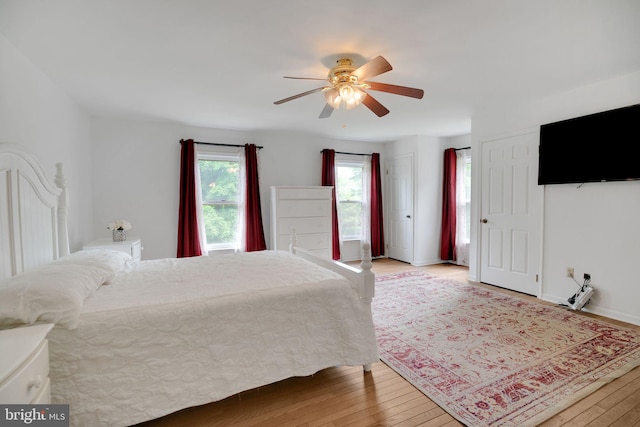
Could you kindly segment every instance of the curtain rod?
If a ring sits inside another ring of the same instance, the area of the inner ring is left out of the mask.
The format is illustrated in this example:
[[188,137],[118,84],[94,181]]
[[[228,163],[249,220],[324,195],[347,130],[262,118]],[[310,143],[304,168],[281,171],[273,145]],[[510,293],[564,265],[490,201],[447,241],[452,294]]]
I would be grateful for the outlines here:
[[458,151],[462,150],[471,149],[470,145],[469,147],[458,148],[454,149],[454,151]]
[[[361,153],[357,153],[345,152],[335,151],[335,154],[351,155],[366,156],[370,156],[373,154]],[[322,153],[326,150],[321,150],[321,154]]]
[[[198,141],[194,141],[195,144],[210,145],[217,146],[236,147],[244,147],[244,145],[240,144],[232,144],[220,143],[202,142]],[[262,146],[256,146],[257,149],[261,149],[264,147]],[[178,142],[181,143],[181,141]]]

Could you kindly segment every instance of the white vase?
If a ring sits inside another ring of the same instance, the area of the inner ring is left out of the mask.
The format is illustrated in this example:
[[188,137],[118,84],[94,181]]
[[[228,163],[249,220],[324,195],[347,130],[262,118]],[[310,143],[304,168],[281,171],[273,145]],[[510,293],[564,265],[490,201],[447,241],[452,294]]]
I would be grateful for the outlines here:
[[126,230],[120,229],[113,229],[112,231],[113,241],[115,242],[119,242],[126,241]]

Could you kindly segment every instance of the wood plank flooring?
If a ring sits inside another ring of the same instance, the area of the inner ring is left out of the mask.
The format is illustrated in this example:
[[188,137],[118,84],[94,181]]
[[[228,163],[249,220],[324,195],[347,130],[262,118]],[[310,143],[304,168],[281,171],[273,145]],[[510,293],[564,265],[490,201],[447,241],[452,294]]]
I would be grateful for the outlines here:
[[[342,367],[326,369],[308,377],[293,378],[236,395],[219,402],[188,409],[142,424],[149,427],[214,426],[412,426],[450,427],[462,425],[382,362],[374,364],[371,373],[363,373],[362,367]],[[615,380],[543,423],[542,427],[591,427],[610,426],[623,427],[640,426],[640,367]],[[448,264],[423,267],[414,267],[408,264],[388,259],[374,260],[373,271],[378,274],[418,269],[465,282],[469,276],[466,268]],[[492,289],[526,298],[533,298],[491,286]],[[640,329],[640,327],[608,319],[614,323]],[[598,315],[584,314],[603,319]]]

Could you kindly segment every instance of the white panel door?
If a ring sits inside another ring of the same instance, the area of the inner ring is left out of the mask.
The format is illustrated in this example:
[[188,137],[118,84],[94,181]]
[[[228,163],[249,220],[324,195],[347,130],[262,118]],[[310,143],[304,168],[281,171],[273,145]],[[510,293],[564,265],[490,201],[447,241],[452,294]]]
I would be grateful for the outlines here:
[[409,263],[413,262],[413,155],[408,155],[387,160],[387,181],[388,197],[387,210],[389,217],[388,223],[390,227],[388,234],[389,241],[387,255],[391,258]]
[[480,274],[480,281],[532,295],[539,296],[539,288],[538,277],[540,266],[541,230],[540,230],[542,190],[537,184],[537,168],[538,132],[533,132],[482,143],[482,182],[480,231],[481,235]]

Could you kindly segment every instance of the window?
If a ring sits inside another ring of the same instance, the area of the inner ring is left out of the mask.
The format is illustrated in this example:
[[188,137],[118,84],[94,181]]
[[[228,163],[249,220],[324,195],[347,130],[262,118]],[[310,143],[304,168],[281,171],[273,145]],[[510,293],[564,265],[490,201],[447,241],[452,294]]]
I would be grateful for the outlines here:
[[240,199],[239,195],[240,173],[240,159],[238,155],[230,155],[198,154],[198,160],[202,207],[202,217],[206,240],[206,250],[234,249],[239,247],[239,217]]
[[465,206],[465,211],[466,215],[465,218],[466,228],[465,237],[466,243],[470,243],[471,217],[471,157],[466,153],[465,153],[463,169],[464,192]]
[[471,188],[471,158],[469,148],[456,151],[456,225],[455,258],[457,264],[468,265],[470,240],[471,219],[471,206],[470,202]]
[[336,161],[336,198],[338,202],[338,213],[341,237],[342,240],[357,240],[362,238],[363,214],[364,205],[363,190],[363,162],[352,162]]

